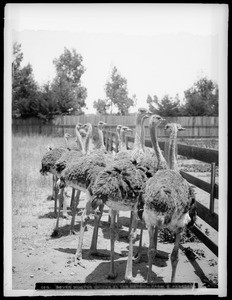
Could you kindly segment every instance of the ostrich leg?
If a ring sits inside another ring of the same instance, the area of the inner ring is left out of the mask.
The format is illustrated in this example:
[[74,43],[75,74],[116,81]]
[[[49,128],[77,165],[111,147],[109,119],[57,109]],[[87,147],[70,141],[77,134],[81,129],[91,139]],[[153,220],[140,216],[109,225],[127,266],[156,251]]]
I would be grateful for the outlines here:
[[55,199],[55,192],[56,180],[56,176],[54,175],[52,175],[52,193],[51,198],[52,200]]
[[129,250],[127,262],[125,277],[125,280],[129,282],[132,281],[133,277],[132,272],[132,268],[133,250],[133,245],[135,238],[137,226],[137,215],[134,211],[132,214],[131,229],[129,237]]
[[62,200],[63,204],[63,218],[67,218],[66,219],[68,218],[67,209],[67,195],[66,188],[64,188]]
[[56,181],[54,181],[55,176],[53,176],[53,185],[54,189],[53,187],[54,193],[54,215],[57,216],[57,201],[58,197],[59,189],[57,186]]
[[110,218],[111,219],[110,232],[111,250],[111,255],[110,270],[107,276],[107,279],[113,279],[117,277],[117,273],[115,272],[114,261],[114,252],[115,234],[115,220],[116,214],[117,212],[115,210],[111,209],[110,212],[111,213]]
[[75,234],[74,229],[75,218],[77,207],[79,203],[79,199],[81,191],[79,190],[77,190],[76,195],[74,198],[73,202],[72,215],[71,223],[70,228],[70,234]]
[[58,195],[57,199],[59,199],[59,207],[56,219],[56,225],[54,231],[53,229],[52,237],[54,237],[58,235],[59,231],[59,220],[61,208],[63,201],[63,196],[64,192],[63,188],[61,189],[59,189]]
[[94,225],[94,229],[92,239],[90,250],[90,253],[93,255],[104,256],[99,253],[98,254],[97,247],[98,231],[101,217],[102,217],[104,205],[100,205],[99,208],[99,209],[95,214]]
[[91,209],[91,196],[90,196],[88,191],[86,191],[85,196],[87,201],[86,202],[86,206],[82,214],[81,218],[81,222],[80,233],[79,238],[78,245],[75,256],[75,265],[79,264],[80,266],[84,267],[83,263],[82,262],[82,249],[84,233],[86,226],[89,221],[90,217],[89,216]]
[[135,263],[139,263],[140,261],[142,249],[142,243],[143,227],[143,223],[140,231],[140,235],[139,244],[138,251],[134,257],[134,261]]
[[149,236],[149,241],[148,258],[148,267],[147,282],[150,283],[151,277],[152,266],[153,260],[156,254],[157,248],[157,243],[158,229],[156,225],[155,230],[153,226],[151,226],[148,228]]
[[173,250],[171,254],[171,261],[172,269],[171,282],[175,282],[175,278],[176,270],[179,259],[178,260],[179,244],[181,236],[180,233],[177,233],[176,235],[175,242]]
[[71,199],[70,207],[73,211],[75,199],[75,190],[76,189],[72,188],[72,192]]

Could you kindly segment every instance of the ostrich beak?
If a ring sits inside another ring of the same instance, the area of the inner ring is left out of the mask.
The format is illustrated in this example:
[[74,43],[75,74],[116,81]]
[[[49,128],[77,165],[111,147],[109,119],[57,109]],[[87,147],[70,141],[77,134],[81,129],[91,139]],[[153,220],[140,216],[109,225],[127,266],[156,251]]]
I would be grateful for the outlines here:
[[182,131],[186,130],[186,128],[182,127],[177,130]]
[[147,112],[148,117],[149,116],[150,116],[154,114],[155,113],[149,110]]
[[132,134],[133,130],[131,128],[127,128],[127,133]]

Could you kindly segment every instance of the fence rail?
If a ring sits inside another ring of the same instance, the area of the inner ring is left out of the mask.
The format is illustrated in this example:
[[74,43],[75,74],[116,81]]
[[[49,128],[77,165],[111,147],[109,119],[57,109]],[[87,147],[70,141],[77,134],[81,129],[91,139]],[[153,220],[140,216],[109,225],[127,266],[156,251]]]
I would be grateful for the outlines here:
[[[178,154],[204,162],[211,164],[211,184],[187,173],[180,170],[181,175],[190,183],[199,188],[210,194],[210,203],[209,208],[202,204],[198,201],[196,201],[197,207],[198,217],[205,221],[206,223],[217,231],[218,231],[218,214],[214,212],[214,198],[218,199],[218,186],[215,182],[215,165],[218,165],[218,151],[215,150],[179,144],[177,146],[178,150]],[[206,235],[195,225],[194,225],[191,230],[215,255],[218,255],[218,246]],[[118,151],[118,140],[115,131],[103,130],[105,144],[108,151]],[[132,147],[128,144],[134,142],[134,137],[127,136],[126,140],[127,148],[129,149]],[[159,145],[161,149],[165,151],[165,141],[159,141]],[[151,141],[147,139],[145,141],[145,146],[152,147]]]
[[[66,131],[73,135],[74,132],[74,127],[78,122],[83,123],[89,122],[93,125],[97,125],[98,121],[102,120],[108,124],[108,128],[114,130],[118,124],[129,126],[134,132],[135,126],[135,115],[126,116],[102,115],[82,115],[78,116],[62,116],[56,117],[52,122],[45,123],[41,120],[36,118],[22,119],[12,119],[12,129],[13,133],[20,134],[33,134],[56,135],[63,135]],[[174,122],[180,123],[187,130],[180,132],[179,136],[185,138],[218,138],[218,117],[198,116],[194,117],[167,117],[165,123]],[[149,137],[148,120],[146,120],[144,126],[145,124],[145,135]],[[158,133],[161,138],[166,136],[162,127],[160,127]]]

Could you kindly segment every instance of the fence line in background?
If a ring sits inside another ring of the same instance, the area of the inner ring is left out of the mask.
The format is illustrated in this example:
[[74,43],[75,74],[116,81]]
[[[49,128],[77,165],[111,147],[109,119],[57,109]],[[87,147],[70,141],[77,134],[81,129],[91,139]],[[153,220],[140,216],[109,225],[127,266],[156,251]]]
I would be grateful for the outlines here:
[[[53,121],[46,123],[39,119],[33,118],[22,120],[24,119],[12,119],[12,132],[16,134],[29,134],[58,135],[62,135],[66,132],[69,132],[70,134],[74,134],[74,129],[75,125],[79,122],[84,124],[88,122],[93,125],[97,125],[98,121],[102,120],[107,123],[110,129],[115,130],[115,127],[119,124],[129,126],[134,132],[135,126],[135,115],[125,116],[105,115],[82,115],[78,116],[62,116],[56,117]],[[218,117],[211,117],[205,116],[201,117],[166,117],[163,126],[167,123],[172,122],[180,123],[186,130],[179,133],[179,138],[218,138]],[[162,125],[159,129],[158,135],[161,137],[166,137]],[[145,120],[145,135],[149,137],[148,120]]]

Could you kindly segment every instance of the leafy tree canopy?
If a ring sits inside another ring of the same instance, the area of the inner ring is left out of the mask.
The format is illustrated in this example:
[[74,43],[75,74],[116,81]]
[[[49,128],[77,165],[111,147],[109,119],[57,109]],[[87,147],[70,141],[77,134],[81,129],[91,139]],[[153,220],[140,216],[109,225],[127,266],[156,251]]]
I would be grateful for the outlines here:
[[106,99],[99,99],[96,102],[95,100],[93,104],[93,108],[95,108],[98,113],[104,115],[108,114],[108,110],[110,106],[110,104],[108,100]]
[[218,115],[218,102],[219,94],[218,85],[211,80],[210,80],[205,77],[199,80],[193,84],[193,86],[184,92],[185,96],[186,103],[185,106],[185,111],[186,115],[198,116],[205,115]]
[[12,117],[20,117],[25,118],[30,117],[37,116],[38,107],[37,100],[37,93],[38,87],[34,79],[32,66],[29,64],[22,68],[21,63],[23,59],[23,54],[21,51],[21,44],[14,43],[13,48],[12,76]]
[[165,95],[160,101],[156,95],[153,96],[153,98],[149,95],[148,94],[147,100],[148,106],[149,104],[149,109],[153,112],[162,116],[176,116],[181,114],[181,108],[179,96],[177,94],[176,97],[174,99],[168,95]]
[[[118,109],[118,114],[123,115],[127,115],[130,107],[134,105],[134,99],[128,97],[127,82],[126,78],[122,77],[119,73],[116,67],[114,67],[109,81],[106,83],[105,88],[107,98],[111,101],[111,107],[112,108],[113,103]],[[111,109],[111,113],[112,113],[112,109]]]
[[87,88],[83,87],[80,80],[85,71],[85,69],[82,63],[83,60],[81,55],[77,53],[75,49],[69,50],[65,47],[63,55],[62,53],[59,58],[53,61],[56,69],[56,76],[51,86],[52,92],[52,97],[55,97],[58,104],[57,110],[61,113],[68,113],[71,109],[72,113],[80,114],[83,113],[82,108],[86,106],[85,101],[87,94]]

